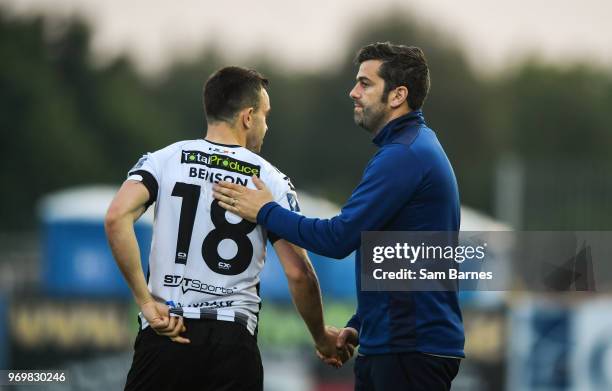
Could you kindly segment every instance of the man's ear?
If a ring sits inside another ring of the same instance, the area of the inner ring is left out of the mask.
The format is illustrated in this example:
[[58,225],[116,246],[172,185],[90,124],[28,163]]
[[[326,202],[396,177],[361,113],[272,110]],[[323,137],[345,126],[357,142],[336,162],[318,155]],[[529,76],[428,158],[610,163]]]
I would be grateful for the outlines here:
[[408,96],[409,92],[407,87],[403,86],[399,86],[389,93],[390,95],[388,100],[392,108],[396,109],[396,108],[400,107],[403,103],[407,101]]
[[254,111],[252,107],[250,107],[245,109],[240,112],[240,118],[244,127],[244,128],[248,129],[252,126],[253,120],[253,113]]

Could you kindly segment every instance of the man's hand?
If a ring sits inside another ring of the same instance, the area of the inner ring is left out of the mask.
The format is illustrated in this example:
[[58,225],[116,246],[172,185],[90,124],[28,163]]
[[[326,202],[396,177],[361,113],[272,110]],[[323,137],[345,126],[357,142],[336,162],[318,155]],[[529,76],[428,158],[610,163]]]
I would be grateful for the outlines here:
[[316,352],[320,359],[332,366],[339,368],[342,366],[343,361],[339,354],[338,350],[336,348],[336,343],[338,335],[338,329],[332,326],[326,326],[324,334],[319,338],[315,342]]
[[326,326],[326,338],[324,343],[317,343],[317,355],[323,362],[336,368],[340,368],[343,364],[351,358],[355,349],[355,345],[346,343],[339,344],[340,335],[338,329],[332,326]]
[[184,326],[182,317],[169,316],[169,310],[168,306],[153,300],[142,304],[140,307],[143,315],[151,327],[158,335],[167,336],[174,342],[186,344],[190,343],[189,339],[180,336],[179,334],[186,331],[186,327]]
[[267,203],[273,201],[272,194],[261,180],[257,176],[253,176],[252,180],[257,188],[257,190],[247,188],[243,186],[223,181],[216,184],[213,188],[213,197],[219,201],[219,205],[225,209],[251,222],[256,222],[259,210]]
[[354,354],[355,349],[358,344],[358,332],[353,328],[346,327],[339,330],[335,329],[337,337],[336,336],[335,345],[338,356],[337,358],[327,356],[318,350],[317,354],[322,361],[327,364],[338,368],[345,362],[349,360]]
[[[352,347],[352,350],[354,353],[354,348],[359,344],[359,340],[358,331],[351,327],[346,327],[339,330],[337,341],[337,348],[339,349],[350,346]],[[352,351],[351,355],[352,357]]]

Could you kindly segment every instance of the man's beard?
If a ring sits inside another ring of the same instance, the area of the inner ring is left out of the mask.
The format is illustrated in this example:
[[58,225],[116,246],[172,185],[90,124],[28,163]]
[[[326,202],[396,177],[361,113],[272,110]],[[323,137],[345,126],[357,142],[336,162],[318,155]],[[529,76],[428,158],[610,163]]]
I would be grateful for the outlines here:
[[354,112],[354,120],[356,124],[371,133],[377,131],[384,123],[386,118],[386,114],[385,108],[383,104],[380,103],[375,106],[366,108],[362,106],[361,109],[361,113]]

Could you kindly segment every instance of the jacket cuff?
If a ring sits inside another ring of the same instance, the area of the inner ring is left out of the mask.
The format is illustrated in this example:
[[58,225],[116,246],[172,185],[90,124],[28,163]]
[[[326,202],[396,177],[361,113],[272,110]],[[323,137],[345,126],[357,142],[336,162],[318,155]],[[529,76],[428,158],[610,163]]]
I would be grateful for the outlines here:
[[257,224],[261,225],[265,227],[267,219],[271,211],[275,208],[281,206],[277,203],[272,201],[264,205],[259,211],[257,215]]

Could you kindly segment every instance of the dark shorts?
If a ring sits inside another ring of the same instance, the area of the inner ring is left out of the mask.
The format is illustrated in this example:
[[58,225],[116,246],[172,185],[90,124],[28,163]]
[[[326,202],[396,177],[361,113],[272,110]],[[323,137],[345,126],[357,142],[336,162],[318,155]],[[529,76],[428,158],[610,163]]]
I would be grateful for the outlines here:
[[246,328],[238,323],[214,320],[204,320],[184,319],[187,330],[183,335],[190,339],[191,344],[181,344],[173,342],[167,337],[157,335],[150,327],[140,331],[135,340],[133,362],[128,374],[125,390],[170,390],[259,391],[263,390],[263,370],[260,354],[255,337],[250,334]]
[[457,375],[460,363],[460,359],[439,357],[416,352],[380,355],[362,356],[357,356],[354,368],[355,372],[355,391],[445,391],[450,390],[451,382]]

